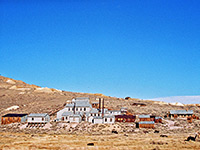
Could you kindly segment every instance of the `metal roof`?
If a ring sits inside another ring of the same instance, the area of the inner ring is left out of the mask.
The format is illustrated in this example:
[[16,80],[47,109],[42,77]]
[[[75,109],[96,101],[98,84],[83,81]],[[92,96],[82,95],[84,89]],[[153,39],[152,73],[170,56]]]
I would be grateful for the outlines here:
[[109,116],[104,116],[104,118],[115,118],[115,116],[113,115],[107,115]]
[[95,116],[92,118],[97,119],[104,119],[100,116]]
[[23,117],[29,115],[27,114],[7,114],[3,116],[1,117]]
[[89,112],[92,113],[99,113],[98,109],[92,108],[93,109]]
[[187,110],[189,111],[185,110],[170,110],[170,114],[193,114],[193,110]]
[[73,103],[68,104],[64,107],[75,107],[73,106],[78,107],[92,107],[90,103],[89,104],[89,100],[77,100]]
[[139,118],[150,118],[150,115],[139,115]]
[[119,110],[110,110],[110,112],[122,112]]
[[33,114],[29,114],[28,117],[45,117],[49,114],[45,113],[31,113]]
[[73,112],[69,112],[65,111],[62,115],[63,116],[69,116],[73,114]]
[[155,119],[162,119],[162,117],[155,117]]
[[99,104],[99,102],[92,102],[92,104]]
[[143,121],[139,122],[139,124],[154,124],[156,122],[152,121]]
[[73,100],[79,101],[77,100],[85,100],[89,101],[89,97],[78,97]]

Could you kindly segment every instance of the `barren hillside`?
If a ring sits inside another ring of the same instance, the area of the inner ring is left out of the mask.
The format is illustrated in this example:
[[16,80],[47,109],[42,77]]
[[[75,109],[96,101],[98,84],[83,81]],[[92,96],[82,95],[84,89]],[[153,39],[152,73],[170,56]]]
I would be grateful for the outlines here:
[[[127,107],[129,112],[133,114],[154,114],[162,116],[171,109],[192,109],[196,113],[200,112],[199,106],[195,105],[187,105],[181,106],[171,105],[167,103],[161,102],[151,101],[147,101],[131,98],[127,100],[120,98],[105,96],[101,94],[80,93],[63,91],[55,89],[46,88],[42,88],[38,86],[28,84],[22,81],[11,79],[6,77],[0,76],[0,115],[2,115],[10,112],[25,113],[45,113],[43,112],[51,113],[64,107],[65,103],[70,100],[74,97],[90,97],[90,100],[93,101],[100,97],[104,97],[105,101],[105,107],[112,109],[119,109],[122,107]],[[9,108],[13,106],[14,109]]]

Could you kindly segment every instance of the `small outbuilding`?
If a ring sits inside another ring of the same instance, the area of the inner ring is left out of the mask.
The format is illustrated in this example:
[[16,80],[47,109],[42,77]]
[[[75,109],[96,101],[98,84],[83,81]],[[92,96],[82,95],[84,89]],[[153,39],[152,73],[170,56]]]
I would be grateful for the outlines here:
[[115,117],[115,121],[118,122],[135,122],[136,116],[130,115],[116,115]]
[[47,124],[45,123],[50,122],[50,116],[46,113],[31,113],[33,114],[29,114],[28,117],[27,121],[30,125],[30,123],[37,124],[37,123],[42,124]]
[[162,117],[155,117],[155,123],[162,123]]
[[169,117],[172,118],[183,118],[192,117],[193,113],[193,110],[170,110],[169,113]]
[[154,124],[156,123],[153,121],[142,121],[137,123],[136,124],[136,128],[155,128]]
[[22,122],[26,122],[27,118],[27,115],[29,114],[16,114],[12,113],[14,114],[8,113],[10,114],[7,114],[3,116],[2,116],[1,120],[1,124],[3,125],[13,123],[15,123],[20,122],[18,123]]

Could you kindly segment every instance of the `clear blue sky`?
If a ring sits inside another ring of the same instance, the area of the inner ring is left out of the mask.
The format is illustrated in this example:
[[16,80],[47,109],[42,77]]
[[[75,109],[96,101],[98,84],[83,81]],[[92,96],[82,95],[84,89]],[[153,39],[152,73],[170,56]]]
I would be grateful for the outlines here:
[[8,1],[0,0],[0,73],[1,75],[45,87],[55,88],[68,91],[94,93],[102,93],[109,96],[123,97],[128,96],[145,99],[150,98],[181,95],[200,95],[200,0],[186,0],[124,0],[120,1],[116,0],[109,1],[79,0],[62,0],[58,1],[48,0]]

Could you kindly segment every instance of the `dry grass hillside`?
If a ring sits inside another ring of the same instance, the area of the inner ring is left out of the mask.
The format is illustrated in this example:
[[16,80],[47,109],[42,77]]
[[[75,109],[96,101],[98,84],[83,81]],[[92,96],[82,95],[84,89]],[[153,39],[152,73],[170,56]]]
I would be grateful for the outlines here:
[[[0,116],[10,112],[25,113],[45,113],[43,112],[51,113],[64,107],[67,101],[70,101],[74,97],[90,97],[91,102],[96,100],[96,98],[103,97],[105,100],[105,107],[116,110],[122,107],[127,107],[129,112],[133,114],[154,114],[162,116],[171,109],[192,109],[196,113],[200,113],[200,108],[195,105],[189,105],[181,106],[171,105],[163,102],[147,101],[131,98],[126,99],[114,97],[106,96],[102,94],[79,93],[75,92],[70,92],[47,88],[42,88],[38,86],[28,84],[22,81],[11,79],[6,77],[0,76]],[[20,106],[16,109],[9,109],[13,106]],[[139,105],[133,105],[140,103],[145,104],[145,106]]]
[[[200,130],[200,120],[195,120],[191,123],[188,123],[186,119],[168,119],[163,119],[163,123],[159,123],[155,124],[155,129],[140,129],[136,128],[135,123],[121,123],[117,122],[114,124],[93,124],[86,122],[82,122],[78,124],[62,122],[52,122],[47,124],[48,127],[44,129],[34,129],[26,128],[27,124],[25,123],[16,123],[5,125],[0,125],[0,149],[69,149],[114,149],[127,149],[156,150],[163,149],[167,150],[186,149],[200,149],[200,137],[195,141],[185,141],[189,135],[192,136]],[[105,105],[107,108],[116,110],[122,107],[127,107],[129,112],[133,114],[153,114],[159,116],[164,116],[170,109],[192,109],[197,116],[199,116],[200,108],[198,105],[181,105],[183,106],[174,105],[162,102],[152,101],[146,101],[129,97],[125,99],[107,96],[100,94],[80,93],[63,91],[55,89],[46,88],[42,88],[38,86],[28,84],[22,81],[14,80],[6,77],[0,76],[0,116],[1,116],[7,113],[51,113],[63,108],[67,102],[71,101],[73,97],[89,97],[91,101],[96,101],[96,98],[103,97],[105,100]],[[56,113],[50,117],[53,119]],[[112,132],[113,130],[117,131],[117,134]],[[88,143],[93,144],[91,147]]]

